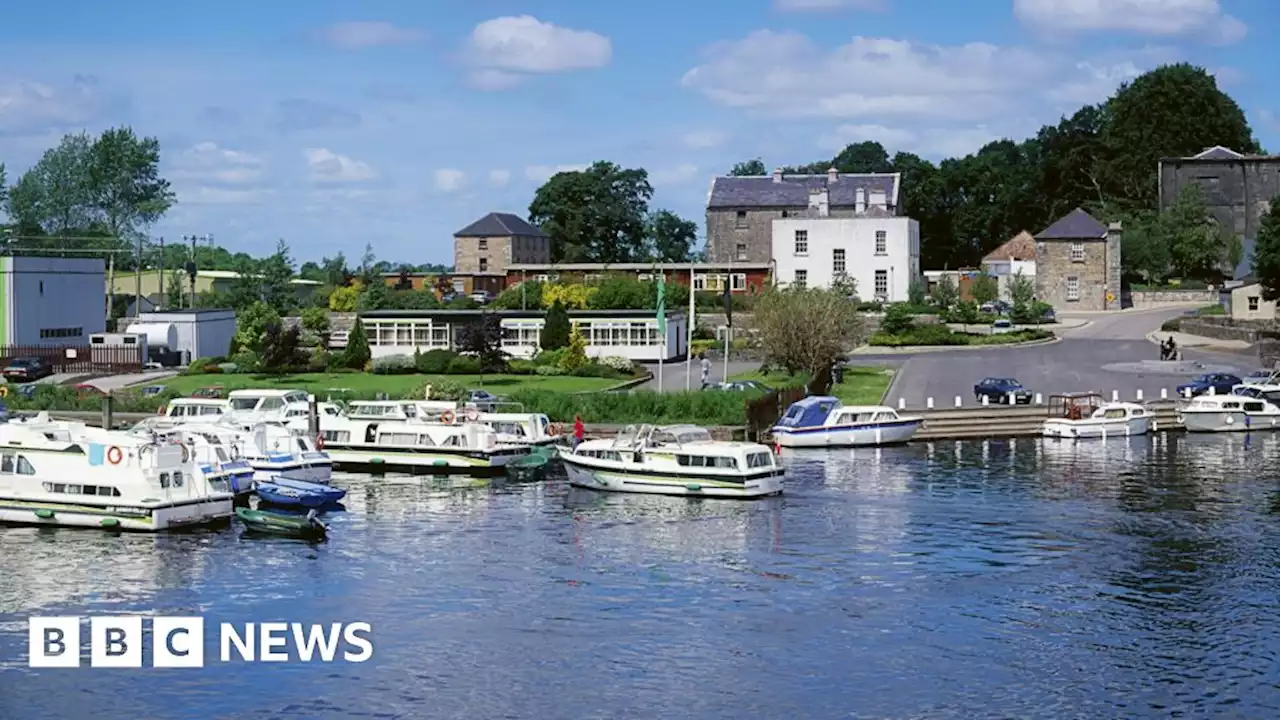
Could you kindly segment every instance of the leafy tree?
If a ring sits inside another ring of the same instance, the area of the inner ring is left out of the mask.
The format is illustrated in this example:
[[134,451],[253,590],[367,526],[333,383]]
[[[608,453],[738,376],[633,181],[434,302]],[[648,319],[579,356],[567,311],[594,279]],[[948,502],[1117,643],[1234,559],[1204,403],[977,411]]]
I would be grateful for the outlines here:
[[411,290],[413,289],[412,280],[410,276],[411,270],[402,266],[399,273],[394,289],[402,291]]
[[166,309],[176,309],[183,308],[186,303],[186,292],[184,287],[187,281],[186,275],[180,271],[174,270],[168,276],[165,286],[165,297],[164,301]]
[[88,133],[65,135],[57,146],[46,151],[35,165],[20,177],[19,181],[10,191],[8,214],[19,224],[37,227],[49,235],[72,235],[91,226],[94,219],[91,203],[93,192],[89,185],[91,153],[93,142]]
[[758,296],[753,320],[761,348],[770,364],[784,367],[791,373],[806,372],[813,376],[826,369],[865,339],[865,328],[862,317],[846,297],[827,289],[808,288],[804,289],[771,289]]
[[[263,301],[262,284],[259,268],[259,263],[251,258],[246,257],[237,260],[234,271],[238,275],[231,281],[228,291],[228,302],[237,312]],[[280,313],[278,307],[275,312]]]
[[979,322],[980,316],[979,308],[976,302],[970,300],[966,300],[958,303],[950,313],[950,321],[962,324],[967,332],[969,325],[974,324]]
[[565,285],[554,283],[545,285],[542,290],[542,299],[544,306],[549,306],[557,302],[562,303],[567,309],[587,309],[590,305],[591,298],[598,291],[597,287],[580,284],[569,284]]
[[327,346],[330,327],[330,318],[327,309],[316,307],[303,309],[300,320],[302,328],[318,338],[321,346]]
[[950,276],[943,276],[938,282],[935,287],[932,294],[932,299],[941,312],[945,313],[951,310],[959,300],[959,294],[957,286]]
[[654,193],[644,169],[624,169],[614,163],[599,161],[582,171],[557,173],[538,189],[529,208],[530,222],[538,226],[551,237],[553,262],[629,262],[642,260],[646,252],[648,202]]
[[534,309],[544,307],[542,300],[543,284],[537,281],[525,281],[515,286],[507,288],[494,299],[490,306],[496,309],[512,310],[517,309]]
[[558,301],[553,303],[546,313],[543,327],[540,332],[539,345],[542,350],[556,350],[569,346],[572,329],[572,324],[564,305]]
[[360,295],[360,288],[357,286],[345,286],[335,288],[330,295],[328,306],[331,311],[338,312],[354,312],[357,308]]
[[1172,261],[1169,242],[1165,234],[1165,225],[1154,211],[1142,210],[1130,213],[1123,213],[1115,217],[1122,223],[1121,250],[1122,273],[1126,277],[1150,284],[1163,284],[1168,278],[1172,270]]
[[971,284],[970,293],[974,301],[979,304],[983,304],[995,301],[999,296],[998,280],[987,273],[980,273]]
[[758,176],[767,175],[768,171],[765,166],[761,158],[757,157],[747,161],[736,163],[729,172],[729,176]]
[[0,163],[0,208],[7,207],[8,189],[5,167],[4,163]]
[[594,292],[588,297],[588,306],[592,309],[638,309],[653,306],[656,302],[656,283],[645,283],[630,277],[615,275],[606,278],[594,287]]
[[850,277],[846,274],[839,274],[833,278],[831,285],[831,289],[836,292],[847,298],[856,298],[858,290],[856,280]]
[[372,284],[365,286],[359,295],[357,306],[359,310],[370,310],[391,309],[391,291],[381,279],[377,278]]
[[1221,268],[1227,253],[1226,241],[1208,209],[1199,186],[1189,183],[1181,191],[1167,211],[1160,216],[1159,225],[1174,268],[1182,278],[1190,278],[1210,280],[1221,274]]
[[485,373],[500,373],[506,371],[508,354],[502,349],[502,336],[501,319],[497,315],[485,313],[479,322],[465,327],[460,338],[460,351],[474,354],[481,362],[481,371]]
[[586,353],[587,342],[579,327],[575,325],[571,331],[566,348],[558,363],[560,368],[569,372],[576,370],[587,364],[588,360]]
[[254,279],[259,283],[262,300],[284,315],[293,310],[297,303],[297,297],[293,283],[293,261],[289,254],[289,248],[284,240],[278,240],[275,252],[260,263],[258,276]]
[[267,326],[260,358],[259,368],[264,372],[280,375],[298,371],[306,366],[309,356],[301,342],[300,329],[297,325],[284,329],[278,320]]
[[656,262],[679,263],[689,262],[691,258],[692,248],[697,236],[697,224],[685,219],[671,211],[663,209],[652,214],[648,220],[648,233],[652,254],[650,259]]
[[1026,323],[1030,320],[1035,300],[1036,289],[1034,280],[1024,275],[1019,271],[1012,276],[1008,283],[1008,291],[1012,307],[1011,317],[1015,322]]
[[879,142],[871,141],[866,141],[848,145],[832,159],[831,166],[841,173],[877,173],[892,172],[894,167],[886,150]]
[[428,290],[393,290],[388,293],[388,306],[393,309],[412,310],[424,310],[437,309],[441,306],[433,291]]
[[371,353],[366,332],[362,322],[358,317],[348,336],[347,345],[343,352],[342,361],[343,366],[356,370],[364,370],[371,358]]
[[1253,273],[1262,286],[1264,298],[1269,301],[1280,299],[1280,198],[1271,200],[1268,213],[1263,216],[1253,250],[1252,267]]
[[923,283],[919,279],[914,279],[909,283],[908,290],[908,302],[913,305],[918,306],[923,306],[926,302],[926,291]]
[[880,330],[890,335],[900,335],[911,331],[915,326],[915,317],[911,313],[909,307],[900,303],[894,303],[887,307],[880,325]]
[[97,138],[89,149],[87,187],[90,203],[108,233],[115,238],[133,238],[144,228],[161,218],[177,200],[168,181],[159,175],[160,152],[158,139],[151,137],[138,138],[130,127],[108,129]]
[[281,324],[281,318],[275,309],[263,302],[259,301],[250,305],[237,313],[237,329],[232,339],[233,352],[240,351],[248,351],[262,357],[268,330],[273,327],[279,328]]

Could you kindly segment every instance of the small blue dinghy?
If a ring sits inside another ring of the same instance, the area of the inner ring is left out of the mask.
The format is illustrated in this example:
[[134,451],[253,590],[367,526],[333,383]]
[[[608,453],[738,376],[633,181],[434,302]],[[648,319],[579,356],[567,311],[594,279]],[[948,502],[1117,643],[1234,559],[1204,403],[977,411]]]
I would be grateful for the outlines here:
[[346,494],[345,490],[310,482],[280,477],[275,477],[270,482],[257,482],[256,491],[260,500],[274,505],[285,506],[298,506],[312,508],[317,508],[340,501]]

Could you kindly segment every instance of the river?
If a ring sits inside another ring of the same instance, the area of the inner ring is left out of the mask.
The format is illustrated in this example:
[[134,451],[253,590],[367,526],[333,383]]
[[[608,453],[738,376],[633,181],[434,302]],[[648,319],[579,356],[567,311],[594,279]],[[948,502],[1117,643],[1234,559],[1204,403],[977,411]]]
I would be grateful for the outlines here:
[[[0,718],[433,718],[1039,718],[1168,717],[1175,713],[1230,717],[1280,717],[1280,606],[1276,602],[1280,565],[1280,436],[1159,436],[1077,444],[1033,440],[941,443],[790,457],[786,495],[750,502],[594,494],[552,480],[539,484],[450,489],[414,479],[334,478],[351,492],[325,544],[244,537],[237,528],[161,536],[18,528],[0,529]],[[215,622],[370,622],[374,656],[364,663],[220,663],[214,639],[201,669],[27,669],[27,616],[34,615],[200,615]]]

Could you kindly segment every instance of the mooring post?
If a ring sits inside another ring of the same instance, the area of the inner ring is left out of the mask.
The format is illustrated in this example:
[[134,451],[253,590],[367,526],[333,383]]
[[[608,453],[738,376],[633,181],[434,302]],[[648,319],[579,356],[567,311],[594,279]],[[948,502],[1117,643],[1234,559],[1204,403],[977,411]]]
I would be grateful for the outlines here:
[[958,408],[962,407],[962,397],[959,395],[955,396],[954,405],[957,409]]
[[900,410],[904,410],[906,406],[905,399],[901,398],[899,398],[898,403],[898,409]]
[[1140,403],[1144,400],[1144,391],[1140,388],[1136,390],[1136,401]]
[[1042,393],[1037,392],[1035,395],[1034,401],[1037,406],[1043,404],[1043,398]]
[[990,403],[989,396],[985,395],[984,394],[981,398],[981,403],[985,408],[985,406],[989,406]]
[[319,435],[318,402],[316,395],[308,394],[308,428],[310,437],[313,441]]
[[930,395],[926,400],[926,409],[934,409],[935,405],[934,404],[934,398]]
[[102,427],[108,430],[113,429],[113,412],[114,398],[111,392],[109,391],[103,395],[102,402]]
[[1112,395],[1112,402],[1118,402],[1119,400],[1119,394],[1118,390],[1114,389],[1113,388]]
[[1160,399],[1163,401],[1168,400],[1168,393],[1167,388],[1161,388],[1160,395]]

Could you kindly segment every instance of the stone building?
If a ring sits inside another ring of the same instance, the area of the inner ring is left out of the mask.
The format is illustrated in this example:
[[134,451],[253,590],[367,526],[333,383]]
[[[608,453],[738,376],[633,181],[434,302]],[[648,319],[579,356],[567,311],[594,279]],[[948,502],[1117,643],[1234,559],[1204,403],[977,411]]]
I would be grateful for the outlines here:
[[1121,267],[1121,225],[1113,222],[1109,229],[1081,208],[1077,208],[1036,235],[1036,279],[1037,297],[1060,311],[1069,310],[1092,311],[1120,309]]
[[712,179],[707,204],[707,261],[715,263],[769,263],[772,259],[773,219],[811,217],[854,218],[871,214],[898,216],[900,173],[838,174],[834,168],[823,175],[783,174],[781,170],[762,176],[723,176]]
[[454,234],[454,257],[455,275],[493,275],[505,278],[508,266],[517,263],[547,263],[551,262],[550,238],[542,231],[518,216],[508,213],[491,212]]
[[1163,212],[1175,201],[1182,189],[1189,184],[1199,185],[1211,212],[1221,226],[1230,228],[1248,247],[1256,237],[1262,216],[1268,211],[1270,201],[1280,195],[1280,156],[1245,155],[1225,147],[1215,146],[1191,157],[1163,159],[1159,161],[1159,207]]

